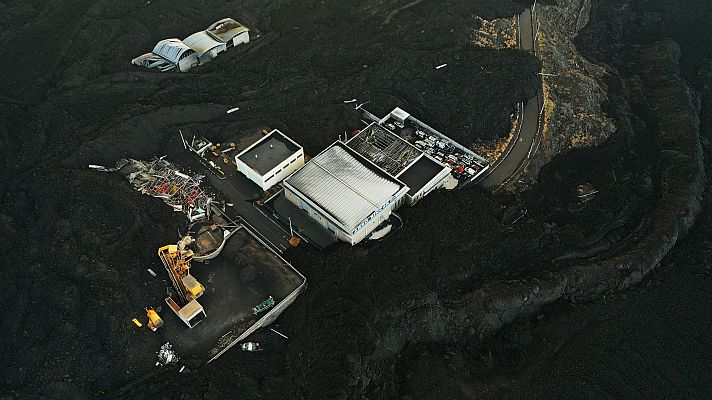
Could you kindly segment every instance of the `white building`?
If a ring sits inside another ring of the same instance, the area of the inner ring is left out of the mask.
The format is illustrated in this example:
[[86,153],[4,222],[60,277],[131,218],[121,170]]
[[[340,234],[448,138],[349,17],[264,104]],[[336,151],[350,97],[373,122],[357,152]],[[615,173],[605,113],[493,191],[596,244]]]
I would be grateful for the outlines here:
[[169,39],[164,39],[157,43],[152,52],[173,64],[179,71],[184,72],[198,65],[199,64],[198,53],[190,47],[178,39],[174,38]]
[[450,175],[450,169],[435,160],[426,154],[422,154],[404,170],[395,177],[410,187],[406,195],[407,202],[411,206],[433,191],[442,187],[446,180]]
[[214,23],[206,29],[206,33],[218,41],[226,44],[226,48],[228,49],[243,43],[249,43],[250,39],[249,34],[249,29],[233,19],[229,18],[225,18]]
[[218,54],[226,50],[226,44],[216,40],[204,31],[193,33],[182,41],[193,50],[195,50],[201,63],[204,63],[212,60],[217,57]]
[[389,217],[392,211],[402,204],[404,196],[409,190],[408,186],[391,176],[367,159],[341,142],[336,142],[314,158],[283,182],[285,197],[341,240],[355,245],[368,236],[375,228]]
[[250,43],[249,29],[233,19],[225,18],[211,25],[207,30],[195,33],[189,36],[182,41],[174,38],[162,40],[154,47],[153,52],[144,54],[132,60],[132,64],[139,66],[158,69],[162,71],[171,71],[176,70],[184,72],[202,63],[208,62],[217,57],[218,54],[242,43]]
[[304,165],[304,152],[302,147],[281,132],[275,129],[235,156],[235,162],[239,171],[265,191],[281,181]]

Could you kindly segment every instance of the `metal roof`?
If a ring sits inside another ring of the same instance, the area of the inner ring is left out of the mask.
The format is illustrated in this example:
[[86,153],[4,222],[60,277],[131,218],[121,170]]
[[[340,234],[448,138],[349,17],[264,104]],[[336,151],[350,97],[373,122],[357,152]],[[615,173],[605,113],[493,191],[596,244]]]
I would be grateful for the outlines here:
[[238,22],[231,18],[225,18],[216,22],[207,28],[206,31],[208,33],[216,39],[225,43],[231,40],[239,34],[250,30]]
[[204,31],[200,31],[193,34],[184,39],[183,42],[188,46],[197,52],[199,56],[201,56],[216,47],[222,46],[226,45],[222,42],[216,41],[213,37],[209,35]]
[[352,231],[369,216],[383,207],[405,186],[382,172],[367,164],[366,160],[361,161],[355,157],[353,153],[347,150],[337,142],[329,148],[311,160],[301,169],[287,179],[286,183],[307,197],[328,213],[347,229]]
[[180,57],[187,51],[195,51],[187,45],[178,39],[174,38],[161,40],[157,43],[152,52],[172,62],[177,63],[180,61]]

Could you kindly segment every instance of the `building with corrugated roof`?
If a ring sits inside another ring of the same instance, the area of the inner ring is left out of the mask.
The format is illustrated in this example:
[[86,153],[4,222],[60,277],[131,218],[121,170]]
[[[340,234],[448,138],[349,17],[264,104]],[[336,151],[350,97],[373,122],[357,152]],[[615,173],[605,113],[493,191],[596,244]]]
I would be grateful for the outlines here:
[[226,50],[226,44],[215,39],[204,31],[200,31],[189,36],[182,41],[196,52],[201,63],[204,63],[213,60],[220,53]]
[[310,217],[330,231],[338,238],[353,245],[364,239],[377,227],[391,215],[392,211],[402,204],[409,187],[383,170],[371,161],[341,142],[336,142],[312,159],[299,170],[283,181],[285,197],[299,208],[308,213]]
[[177,69],[182,72],[198,65],[199,61],[197,52],[177,38],[160,40],[153,49],[153,53],[165,59],[176,66]]

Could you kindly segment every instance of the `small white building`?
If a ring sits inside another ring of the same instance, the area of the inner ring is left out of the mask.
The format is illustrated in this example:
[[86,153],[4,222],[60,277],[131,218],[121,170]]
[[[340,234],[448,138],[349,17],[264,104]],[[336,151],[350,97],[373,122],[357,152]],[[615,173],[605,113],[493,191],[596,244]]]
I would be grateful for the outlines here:
[[235,156],[235,162],[239,171],[265,191],[281,181],[304,165],[304,152],[302,147],[281,132],[275,129]]
[[409,189],[404,183],[394,178],[364,157],[341,142],[336,142],[311,160],[302,168],[283,182],[285,196],[288,200],[307,213],[311,218],[330,231],[339,239],[353,245],[366,238],[377,227],[391,215],[392,211],[402,204],[404,197]]
[[242,43],[249,43],[250,39],[249,34],[249,29],[243,25],[231,18],[225,18],[218,21],[211,25],[206,29],[206,33],[218,41],[226,44],[227,49],[238,45]]
[[165,39],[157,43],[153,50],[153,53],[165,59],[177,67],[177,69],[182,72],[186,71],[198,65],[199,61],[198,55],[195,50],[194,50],[180,40],[175,38]]
[[215,39],[204,31],[200,31],[193,34],[184,39],[183,41],[186,45],[195,50],[201,63],[208,62],[216,58],[218,54],[226,50],[226,44]]

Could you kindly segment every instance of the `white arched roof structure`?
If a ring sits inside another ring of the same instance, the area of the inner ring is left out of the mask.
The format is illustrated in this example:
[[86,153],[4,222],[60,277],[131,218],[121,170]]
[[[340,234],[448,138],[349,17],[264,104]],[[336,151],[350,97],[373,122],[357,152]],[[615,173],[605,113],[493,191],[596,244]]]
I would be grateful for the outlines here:
[[238,35],[244,32],[249,32],[248,28],[231,18],[225,18],[214,23],[207,28],[206,32],[216,39],[224,43],[228,42]]
[[183,40],[183,43],[187,45],[198,53],[198,56],[201,57],[206,53],[213,49],[217,47],[222,47],[224,51],[225,44],[216,40],[204,31],[200,31],[202,32],[197,32],[189,36]]
[[169,39],[164,39],[157,43],[153,50],[154,53],[174,63],[178,64],[181,59],[195,52],[193,49],[178,39],[174,38]]

